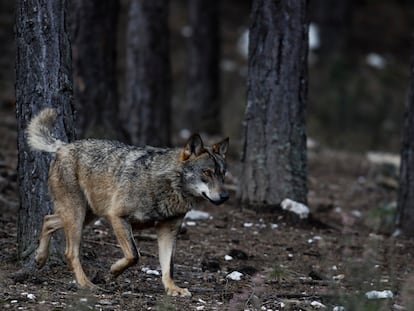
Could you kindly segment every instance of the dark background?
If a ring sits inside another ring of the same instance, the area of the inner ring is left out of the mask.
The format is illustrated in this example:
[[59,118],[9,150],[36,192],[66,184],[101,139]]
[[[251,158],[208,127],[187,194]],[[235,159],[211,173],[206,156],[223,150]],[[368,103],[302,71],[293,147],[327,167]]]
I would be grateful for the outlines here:
[[[399,151],[403,108],[408,84],[410,41],[414,27],[414,4],[410,1],[367,0],[363,1],[350,0],[340,1],[310,1],[310,10],[311,22],[319,25],[321,44],[319,48],[310,52],[309,81],[309,96],[307,124],[308,136],[321,144],[329,147],[357,151],[376,150]],[[222,127],[224,133],[230,136],[234,146],[238,146],[245,103],[247,64],[246,58],[239,52],[239,44],[241,36],[248,26],[250,1],[222,0],[221,15],[221,53]],[[188,14],[184,0],[170,2],[171,56],[173,71],[173,126],[175,136],[185,123],[183,110],[186,102],[186,27],[188,23]],[[0,1],[0,76],[1,110],[14,110],[14,36],[13,32],[14,14],[14,1]],[[119,31],[119,56],[118,69],[121,91],[122,85],[124,52],[122,48],[126,18],[127,0],[122,0],[121,5]],[[377,68],[369,65],[366,60],[369,53],[376,53],[385,60],[384,68]]]

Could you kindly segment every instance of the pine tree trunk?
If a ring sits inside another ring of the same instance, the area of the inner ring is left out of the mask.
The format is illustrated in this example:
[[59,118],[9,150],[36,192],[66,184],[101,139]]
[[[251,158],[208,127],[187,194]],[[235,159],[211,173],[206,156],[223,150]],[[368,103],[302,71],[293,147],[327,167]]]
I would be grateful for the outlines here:
[[408,98],[405,105],[401,152],[400,181],[398,197],[397,225],[402,231],[404,235],[410,236],[414,236],[414,154],[414,48],[413,50],[411,60],[411,69],[410,67],[411,74]]
[[307,98],[307,31],[308,27],[307,14],[307,0],[291,1],[253,0],[249,38],[248,87],[244,126],[244,144],[242,158],[242,178],[240,198],[243,205],[259,209],[277,207],[286,198],[305,203],[307,199],[307,171],[305,117],[305,109]]
[[117,17],[119,5],[118,0],[108,0],[104,1],[96,0],[72,0],[71,5],[71,34],[73,57],[74,85],[74,96],[77,115],[77,128],[79,137],[92,137],[121,138],[119,123],[117,118],[118,112],[118,104],[116,62],[117,28]]
[[125,99],[122,103],[120,113],[123,126],[130,142],[137,145],[165,146],[170,144],[171,79],[168,19],[168,1],[162,0],[145,0],[137,1],[133,0],[130,4],[128,16],[126,61]]
[[[20,202],[17,239],[18,245],[18,256],[23,260],[26,268],[32,268],[34,263],[33,255],[38,243],[43,217],[51,211],[52,205],[49,197],[47,183],[49,164],[51,156],[44,153],[32,152],[27,145],[25,130],[31,118],[35,116],[43,107],[55,107],[58,112],[58,120],[54,133],[55,137],[65,141],[74,140],[73,125],[71,54],[66,16],[66,1],[29,1],[18,0],[16,11],[16,47],[17,51],[16,66],[16,113],[18,121],[18,175]],[[58,254],[59,257],[63,255],[62,249],[65,244],[61,236],[55,235],[56,240],[52,240],[51,247],[51,255]]]
[[188,109],[186,121],[189,127],[192,132],[205,132],[209,134],[217,134],[221,132],[220,113],[220,73],[219,69],[220,53],[219,18],[219,1],[215,0],[193,0],[188,1],[189,9],[189,19],[192,30],[192,34],[189,39],[188,58],[188,88],[187,101]]

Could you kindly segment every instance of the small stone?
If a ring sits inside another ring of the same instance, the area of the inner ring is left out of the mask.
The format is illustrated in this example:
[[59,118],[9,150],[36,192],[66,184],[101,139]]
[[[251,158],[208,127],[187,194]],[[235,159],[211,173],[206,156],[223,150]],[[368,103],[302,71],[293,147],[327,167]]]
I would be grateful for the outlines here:
[[240,281],[242,276],[243,276],[243,274],[237,271],[234,271],[232,272],[226,276],[226,278],[236,281]]
[[326,307],[325,305],[318,301],[313,301],[311,302],[311,306],[313,306],[314,308],[321,309],[319,308],[325,309]]
[[375,290],[371,290],[373,291],[366,292],[365,295],[367,298],[368,299],[382,299],[393,298],[393,294],[392,291],[388,290],[379,291]]
[[224,258],[226,261],[230,261],[233,260],[233,257],[229,255],[225,255]]

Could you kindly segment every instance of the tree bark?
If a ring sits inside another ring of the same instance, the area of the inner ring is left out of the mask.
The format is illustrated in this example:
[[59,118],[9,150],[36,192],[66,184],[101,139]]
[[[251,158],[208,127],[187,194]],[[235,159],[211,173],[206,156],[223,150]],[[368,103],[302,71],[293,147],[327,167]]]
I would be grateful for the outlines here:
[[249,32],[250,43],[249,48],[247,101],[244,124],[244,144],[242,156],[242,172],[240,197],[242,204],[258,209],[278,207],[282,200],[287,198],[304,203],[307,203],[307,170],[305,116],[305,110],[307,98],[307,65],[308,33],[307,0],[294,1],[284,0],[280,1],[264,0],[254,0],[252,5],[251,22]]
[[220,56],[219,13],[219,1],[215,0],[188,0],[189,10],[189,20],[192,30],[192,34],[189,39],[188,50],[188,72],[187,115],[186,122],[188,122],[189,129],[193,132],[204,132],[210,134],[218,134],[221,130],[220,107],[220,72],[219,68]]
[[398,198],[397,220],[396,224],[402,231],[404,235],[410,236],[414,236],[414,154],[414,40],[411,59],[410,78],[410,82],[407,101],[406,100],[405,107],[403,128],[402,137],[401,156],[400,175],[400,180]]
[[125,132],[130,142],[137,145],[144,145],[163,146],[170,145],[171,75],[169,48],[168,9],[168,0],[132,0],[129,7],[127,33],[126,68],[125,99],[122,103],[120,113]]
[[86,1],[80,0],[73,0],[71,8],[71,33],[73,57],[74,85],[74,96],[77,115],[77,128],[79,137],[92,137],[121,138],[118,117],[118,105],[116,59],[117,33],[117,18],[119,5],[118,0],[109,0],[105,1],[95,0]]
[[[65,141],[74,140],[74,120],[72,102],[72,86],[71,53],[66,15],[67,1],[27,0],[18,0],[16,10],[16,47],[17,51],[16,64],[16,112],[18,123],[18,175],[20,203],[17,238],[19,258],[23,261],[26,268],[31,268],[34,264],[33,252],[37,246],[43,218],[47,214],[51,212],[52,206],[49,196],[47,184],[49,164],[52,157],[48,154],[31,151],[27,143],[25,132],[30,119],[45,107],[54,107],[58,112],[58,118],[54,133],[55,137]],[[56,235],[51,244],[51,255],[58,254],[59,257],[63,255],[62,249],[64,242],[61,236]]]

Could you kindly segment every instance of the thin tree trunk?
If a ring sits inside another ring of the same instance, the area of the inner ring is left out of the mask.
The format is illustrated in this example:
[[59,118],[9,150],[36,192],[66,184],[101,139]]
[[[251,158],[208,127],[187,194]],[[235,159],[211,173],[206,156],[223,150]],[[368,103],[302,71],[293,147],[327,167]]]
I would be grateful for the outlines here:
[[128,14],[126,66],[125,99],[122,104],[120,113],[123,126],[130,142],[137,145],[165,146],[170,144],[170,133],[171,75],[169,49],[168,8],[168,0],[131,0]]
[[[58,112],[58,120],[54,133],[55,137],[65,141],[74,140],[74,127],[72,100],[72,86],[71,53],[66,16],[67,4],[65,0],[61,1],[35,0],[28,1],[18,0],[16,11],[16,46],[17,50],[16,65],[16,113],[18,121],[18,176],[20,200],[17,237],[19,258],[23,260],[27,269],[33,267],[34,262],[33,257],[34,251],[37,246],[43,217],[51,211],[52,205],[49,197],[47,183],[49,163],[51,159],[50,155],[31,151],[27,144],[25,132],[29,121],[44,107],[55,107]],[[63,255],[62,248],[65,242],[58,234],[51,244],[51,255],[56,254]]]
[[118,0],[109,0],[105,1],[97,0],[72,0],[71,19],[74,80],[75,90],[74,94],[77,113],[77,124],[78,136],[83,137],[121,138],[119,123],[117,118],[118,112],[118,104],[116,62],[117,24],[117,18],[119,5]]
[[218,0],[189,0],[189,19],[192,30],[192,34],[189,39],[188,58],[188,91],[187,96],[188,114],[186,120],[192,132],[205,132],[209,134],[217,134],[221,132],[220,107],[220,73],[219,69],[220,53],[219,18],[219,8],[220,4]]
[[414,236],[414,154],[414,40],[413,42],[413,50],[411,58],[410,79],[410,83],[408,97],[405,106],[401,152],[400,181],[398,199],[397,221],[397,225],[402,231],[404,235],[410,236]]
[[305,118],[305,110],[307,98],[307,31],[308,27],[307,14],[307,0],[291,1],[253,0],[249,35],[248,90],[244,126],[244,145],[242,159],[242,171],[240,200],[243,204],[255,208],[276,207],[286,198],[306,203],[307,199],[307,172]]

